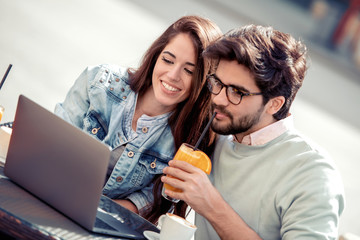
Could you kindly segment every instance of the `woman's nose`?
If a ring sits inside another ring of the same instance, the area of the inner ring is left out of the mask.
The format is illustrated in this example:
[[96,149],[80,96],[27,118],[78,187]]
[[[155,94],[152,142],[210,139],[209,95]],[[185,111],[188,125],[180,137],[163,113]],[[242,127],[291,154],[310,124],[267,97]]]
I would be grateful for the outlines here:
[[168,72],[167,74],[170,79],[174,81],[179,81],[181,77],[180,78],[181,70],[180,72],[181,68],[177,66],[173,66]]

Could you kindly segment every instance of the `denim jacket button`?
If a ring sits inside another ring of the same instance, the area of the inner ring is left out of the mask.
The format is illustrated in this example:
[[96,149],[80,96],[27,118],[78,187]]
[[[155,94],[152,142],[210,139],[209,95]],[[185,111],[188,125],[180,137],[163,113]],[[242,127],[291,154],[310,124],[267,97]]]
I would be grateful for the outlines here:
[[117,182],[120,182],[124,179],[120,176],[118,176],[116,179]]
[[132,158],[134,156],[134,152],[133,151],[129,151],[131,152],[128,152],[127,156],[128,154],[128,157]]
[[98,81],[101,83],[103,83],[103,80],[101,79]]
[[121,92],[124,92],[126,90],[123,88],[121,88]]
[[143,133],[147,133],[148,132],[148,128],[147,127],[143,127],[142,130]]
[[125,100],[125,99],[128,97],[124,96],[121,98]]
[[121,80],[118,78],[116,78],[115,81],[118,82]]
[[100,128],[93,128],[91,131],[91,133],[95,135],[96,133],[97,135],[97,133]]
[[150,166],[153,170],[156,166],[156,158],[150,165]]
[[110,90],[111,91],[113,91],[115,89],[111,87]]

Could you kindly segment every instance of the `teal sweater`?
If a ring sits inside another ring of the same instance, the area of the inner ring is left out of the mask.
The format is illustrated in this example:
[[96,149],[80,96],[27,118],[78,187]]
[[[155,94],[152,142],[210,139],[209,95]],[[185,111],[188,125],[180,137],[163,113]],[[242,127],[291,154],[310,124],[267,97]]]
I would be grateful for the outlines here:
[[[333,161],[323,151],[316,148],[314,144],[300,136],[295,130],[288,130],[283,134],[264,145],[258,146],[248,146],[232,141],[232,136],[222,136],[219,140],[213,158],[213,168],[210,178],[223,197],[250,227],[264,239],[337,239],[339,218],[344,208],[344,197],[342,181]],[[218,235],[207,221],[201,216],[196,214],[195,221],[198,228],[195,240],[219,239]]]

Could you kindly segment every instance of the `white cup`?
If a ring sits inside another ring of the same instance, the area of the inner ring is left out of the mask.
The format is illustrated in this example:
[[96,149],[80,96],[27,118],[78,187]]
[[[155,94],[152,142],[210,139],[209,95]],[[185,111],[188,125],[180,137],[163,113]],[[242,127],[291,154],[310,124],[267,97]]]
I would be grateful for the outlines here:
[[197,228],[195,225],[183,218],[178,216],[171,213],[168,213],[165,215],[160,216],[159,221],[159,225],[161,229],[160,232],[160,240],[190,240],[193,236]]
[[0,158],[6,159],[4,158],[6,158],[9,145],[10,137],[11,137],[12,129],[7,127],[2,126],[1,128],[0,126]]

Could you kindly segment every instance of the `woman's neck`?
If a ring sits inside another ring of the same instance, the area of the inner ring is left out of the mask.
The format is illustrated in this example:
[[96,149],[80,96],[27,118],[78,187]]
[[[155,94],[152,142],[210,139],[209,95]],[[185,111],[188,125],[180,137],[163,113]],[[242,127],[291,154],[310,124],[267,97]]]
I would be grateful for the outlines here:
[[144,114],[151,117],[161,115],[168,112],[173,111],[167,106],[165,106],[156,101],[153,90],[151,85],[145,93],[141,95],[139,94],[136,104],[132,125],[133,130],[136,130],[137,122],[138,119]]

